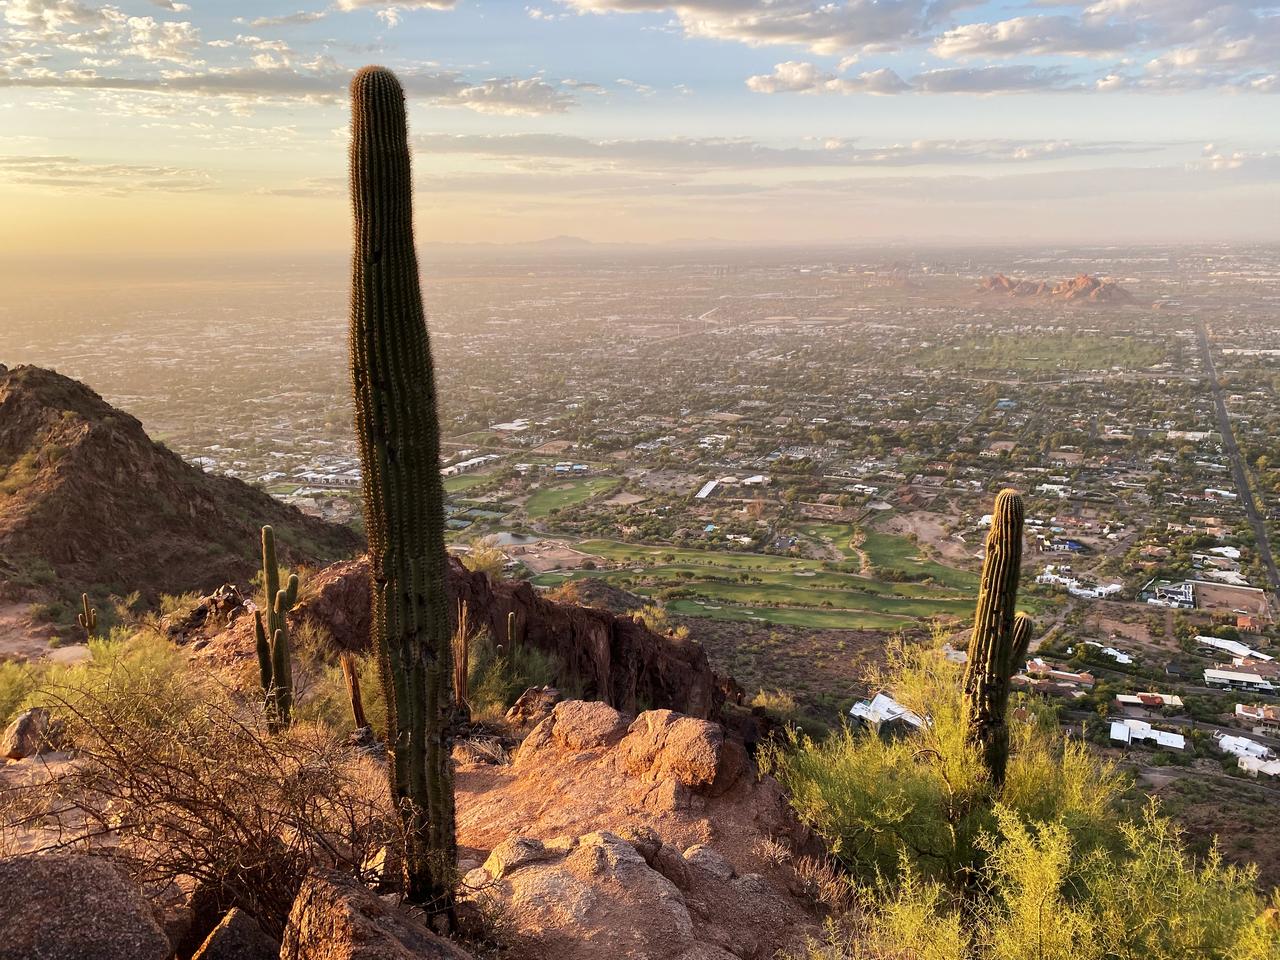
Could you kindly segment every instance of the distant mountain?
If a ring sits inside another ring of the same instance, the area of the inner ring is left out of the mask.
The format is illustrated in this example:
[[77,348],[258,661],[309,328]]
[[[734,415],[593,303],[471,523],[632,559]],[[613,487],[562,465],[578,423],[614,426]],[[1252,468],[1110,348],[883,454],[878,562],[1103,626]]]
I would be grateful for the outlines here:
[[1059,282],[1024,280],[1014,280],[1002,274],[997,274],[983,280],[979,285],[980,290],[1021,298],[1048,298],[1070,302],[1082,302],[1098,304],[1129,304],[1134,302],[1133,295],[1112,280],[1084,274]]
[[0,596],[77,596],[81,592],[126,594],[136,589],[152,601],[160,594],[213,588],[227,581],[247,582],[257,568],[259,526],[270,523],[276,530],[282,563],[313,563],[351,556],[362,546],[356,532],[309,516],[236,479],[206,474],[150,439],[137,419],[113,407],[85,385],[50,370],[24,365],[10,370],[0,364]]

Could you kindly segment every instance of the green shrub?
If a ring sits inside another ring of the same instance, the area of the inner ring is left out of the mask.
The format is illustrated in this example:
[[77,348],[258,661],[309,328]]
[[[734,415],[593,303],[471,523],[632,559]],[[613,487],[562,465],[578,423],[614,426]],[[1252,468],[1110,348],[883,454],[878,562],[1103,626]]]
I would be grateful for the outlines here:
[[1028,700],[1014,725],[1007,781],[998,795],[992,788],[977,753],[964,735],[966,705],[959,691],[960,670],[933,648],[909,648],[896,644],[890,650],[888,670],[875,680],[912,711],[930,720],[922,730],[889,740],[845,729],[821,743],[798,735],[766,752],[766,763],[788,790],[798,815],[826,840],[835,855],[865,886],[860,908],[835,918],[823,937],[791,960],[867,960],[901,956],[950,960],[1112,960],[1119,957],[1146,960],[1263,960],[1280,956],[1280,930],[1264,916],[1265,903],[1254,889],[1258,871],[1225,866],[1215,850],[1200,862],[1190,855],[1179,830],[1151,803],[1137,820],[1126,820],[1120,800],[1126,785],[1113,768],[1092,758],[1084,744],[1063,737],[1050,709]]

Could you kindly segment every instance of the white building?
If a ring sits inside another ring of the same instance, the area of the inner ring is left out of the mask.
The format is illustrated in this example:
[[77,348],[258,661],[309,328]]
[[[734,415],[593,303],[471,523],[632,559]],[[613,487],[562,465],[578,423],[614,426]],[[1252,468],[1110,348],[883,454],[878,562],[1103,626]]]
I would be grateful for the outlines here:
[[1218,746],[1221,751],[1241,757],[1249,757],[1261,760],[1267,760],[1274,757],[1274,751],[1263,744],[1242,736],[1226,735],[1219,733],[1214,735]]
[[1263,661],[1272,661],[1273,657],[1254,650],[1247,645],[1239,641],[1208,636],[1199,635],[1195,638],[1198,644],[1222,650],[1229,653],[1238,658],[1248,658]]
[[1161,747],[1180,751],[1185,749],[1185,737],[1180,734],[1156,729],[1145,721],[1134,719],[1112,719],[1110,726],[1110,740],[1130,746],[1134,742],[1146,741]]
[[1270,681],[1251,673],[1246,673],[1217,668],[1207,668],[1204,672],[1204,679],[1205,685],[1227,689],[1235,689],[1268,693],[1276,692],[1276,686]]
[[875,730],[896,725],[905,725],[918,730],[925,722],[916,714],[900,704],[884,691],[878,693],[870,700],[865,700],[855,703],[849,712],[852,717]]

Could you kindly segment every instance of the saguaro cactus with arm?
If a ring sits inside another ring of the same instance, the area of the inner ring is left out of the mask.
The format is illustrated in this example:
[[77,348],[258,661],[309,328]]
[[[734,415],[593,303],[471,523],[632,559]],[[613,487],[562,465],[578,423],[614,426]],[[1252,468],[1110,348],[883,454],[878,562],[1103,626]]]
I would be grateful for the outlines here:
[[1022,550],[1024,507],[1021,495],[1007,488],[997,495],[988,536],[963,688],[970,704],[971,736],[980,747],[993,784],[998,788],[1003,784],[1008,761],[1009,735],[1006,719],[1010,680],[1027,650],[1033,632],[1030,617],[1015,614]]
[[261,611],[255,611],[255,637],[261,684],[265,694],[268,729],[274,733],[290,724],[293,696],[291,657],[287,620],[287,614],[296,602],[299,584],[298,575],[290,575],[285,588],[280,587],[274,533],[271,526],[264,526],[261,531],[265,621]]
[[435,381],[419,283],[412,222],[412,185],[404,93],[394,74],[382,67],[367,67],[358,72],[351,85],[353,118],[350,152],[350,184],[354,218],[350,342],[356,432],[361,459],[365,522],[373,577],[373,640],[380,659],[388,709],[387,741],[392,749],[391,786],[401,813],[406,835],[405,875],[407,898],[451,919],[456,858],[454,799],[447,728],[451,713],[451,631],[445,591],[446,559]]

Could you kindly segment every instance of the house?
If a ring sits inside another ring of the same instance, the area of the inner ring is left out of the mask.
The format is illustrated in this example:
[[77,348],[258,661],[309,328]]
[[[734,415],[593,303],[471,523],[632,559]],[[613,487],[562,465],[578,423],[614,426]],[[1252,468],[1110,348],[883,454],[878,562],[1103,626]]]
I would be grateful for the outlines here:
[[1140,713],[1144,715],[1150,715],[1166,708],[1181,710],[1183,706],[1183,702],[1180,696],[1160,693],[1152,691],[1133,694],[1120,694],[1115,697],[1116,706],[1127,713]]
[[1133,719],[1112,719],[1110,723],[1110,740],[1127,746],[1137,742],[1145,741],[1163,748],[1181,751],[1185,749],[1185,737],[1181,734],[1156,729],[1143,720]]
[[1213,735],[1218,747],[1222,752],[1242,757],[1250,757],[1260,760],[1274,759],[1274,751],[1270,748],[1263,744],[1243,736],[1226,735],[1219,732]]
[[1079,684],[1086,687],[1093,687],[1095,680],[1094,676],[1087,671],[1079,672],[1070,671],[1061,666],[1050,664],[1039,657],[1026,661],[1025,670],[1028,675],[1044,677],[1053,680]]
[[1273,657],[1254,650],[1241,641],[1208,636],[1199,635],[1195,638],[1198,645],[1210,647],[1230,653],[1233,657],[1254,659],[1266,662],[1274,659]]
[[1256,777],[1261,774],[1273,777],[1280,777],[1280,760],[1263,760],[1259,758],[1244,756],[1239,756],[1237,762],[1239,768],[1252,776]]
[[1277,693],[1277,686],[1270,681],[1251,673],[1245,673],[1218,668],[1206,668],[1204,672],[1204,682],[1206,686],[1266,693]]
[[899,703],[882,690],[870,700],[863,700],[854,704],[849,712],[854,719],[868,728],[879,733],[889,733],[921,728],[926,721]]
[[1273,705],[1256,704],[1252,705],[1237,703],[1235,707],[1235,715],[1238,720],[1247,724],[1253,723],[1252,732],[1257,733],[1280,734],[1280,707]]

